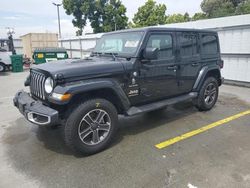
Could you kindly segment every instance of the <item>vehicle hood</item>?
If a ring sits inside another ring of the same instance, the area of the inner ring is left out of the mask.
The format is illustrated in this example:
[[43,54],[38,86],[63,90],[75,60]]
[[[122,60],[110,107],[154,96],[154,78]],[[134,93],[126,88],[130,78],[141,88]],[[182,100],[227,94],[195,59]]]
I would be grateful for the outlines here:
[[125,70],[123,64],[118,60],[114,60],[111,58],[104,58],[93,57],[79,60],[71,59],[55,61],[35,66],[33,69],[38,70],[45,71],[52,75],[54,77],[58,74],[62,74],[65,79],[72,78],[70,79],[77,78],[83,78],[100,77],[107,76],[115,74],[123,73]]

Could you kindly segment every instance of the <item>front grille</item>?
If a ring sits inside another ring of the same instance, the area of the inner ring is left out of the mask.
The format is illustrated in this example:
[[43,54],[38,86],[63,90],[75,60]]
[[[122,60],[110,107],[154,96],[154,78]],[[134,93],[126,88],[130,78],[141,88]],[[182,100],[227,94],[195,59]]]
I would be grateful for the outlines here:
[[44,86],[46,78],[44,74],[36,71],[32,70],[30,74],[30,88],[31,94],[41,99],[45,100],[45,93]]

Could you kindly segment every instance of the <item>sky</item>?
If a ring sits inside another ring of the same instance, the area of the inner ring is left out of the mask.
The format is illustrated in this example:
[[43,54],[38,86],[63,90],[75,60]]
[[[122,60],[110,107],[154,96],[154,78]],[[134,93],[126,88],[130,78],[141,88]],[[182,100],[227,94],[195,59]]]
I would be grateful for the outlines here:
[[[58,28],[56,7],[51,2],[60,3],[60,0],[14,0],[8,1],[4,0],[0,0],[0,38],[6,38],[6,27],[14,28],[15,33],[14,37],[17,38],[22,35],[32,32],[58,32]],[[179,13],[183,13],[187,12],[191,15],[197,12],[200,12],[200,4],[202,0],[156,0],[157,3],[161,3],[166,4],[167,8],[167,14]],[[63,7],[61,7],[60,10],[61,19],[62,37],[67,37],[74,36],[77,29],[73,27],[72,23],[71,21],[73,17],[65,14]],[[126,13],[130,20],[132,19],[134,14],[137,12],[138,8],[144,4],[147,0],[122,0],[122,3],[127,7],[127,13]],[[85,27],[84,31],[88,33],[92,31],[91,27],[89,25]]]

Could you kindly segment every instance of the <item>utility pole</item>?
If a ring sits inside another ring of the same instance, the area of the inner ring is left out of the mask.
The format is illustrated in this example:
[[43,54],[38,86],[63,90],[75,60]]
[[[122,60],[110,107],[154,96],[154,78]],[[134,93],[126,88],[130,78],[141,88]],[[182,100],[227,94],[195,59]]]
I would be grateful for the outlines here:
[[16,53],[14,46],[13,37],[14,32],[15,34],[14,29],[14,28],[7,27],[6,30],[7,30],[8,40],[7,44],[8,44],[9,51],[11,51],[14,56]]
[[117,28],[116,18],[117,17],[113,16],[113,20],[115,25],[115,30],[116,32]]
[[59,38],[61,38],[61,29],[60,22],[60,18],[59,7],[63,4],[51,3],[57,7],[58,23],[59,29]]

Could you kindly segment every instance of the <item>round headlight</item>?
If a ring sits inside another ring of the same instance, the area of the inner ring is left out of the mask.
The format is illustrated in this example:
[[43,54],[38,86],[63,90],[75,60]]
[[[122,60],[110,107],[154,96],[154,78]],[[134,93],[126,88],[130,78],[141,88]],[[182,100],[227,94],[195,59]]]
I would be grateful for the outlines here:
[[45,81],[45,85],[44,86],[46,93],[50,94],[53,90],[53,79],[50,77],[48,77]]

